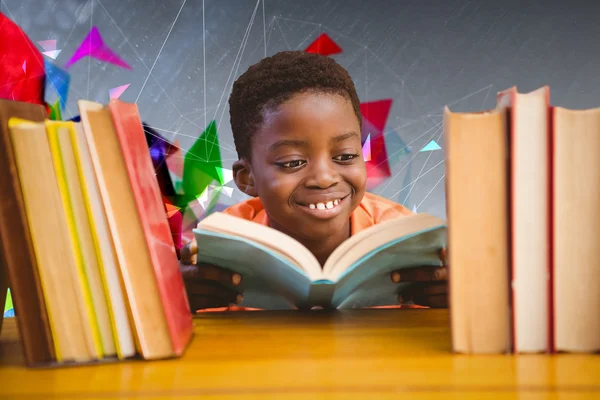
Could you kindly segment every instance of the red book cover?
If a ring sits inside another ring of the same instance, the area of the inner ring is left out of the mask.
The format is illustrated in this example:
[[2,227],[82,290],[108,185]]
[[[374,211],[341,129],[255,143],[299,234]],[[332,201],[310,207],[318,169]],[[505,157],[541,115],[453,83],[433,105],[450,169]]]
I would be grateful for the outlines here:
[[162,198],[144,133],[142,124],[136,104],[123,102],[117,99],[113,99],[108,103],[129,175],[152,262],[175,354],[181,355],[191,337],[193,328],[192,317],[182,276],[179,269],[179,264]]

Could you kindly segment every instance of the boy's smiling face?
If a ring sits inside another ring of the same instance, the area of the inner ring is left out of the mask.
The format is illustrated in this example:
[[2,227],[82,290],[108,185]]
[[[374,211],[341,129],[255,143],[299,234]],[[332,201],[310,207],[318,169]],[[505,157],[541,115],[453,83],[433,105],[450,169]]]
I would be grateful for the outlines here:
[[315,92],[298,93],[273,111],[266,111],[263,125],[253,136],[251,142],[251,162],[241,160],[233,164],[237,186],[251,196],[259,196],[265,208],[271,226],[303,242],[309,242],[350,235],[349,217],[362,199],[365,192],[366,180],[366,170],[361,147],[361,132],[359,122],[350,101],[340,95]]

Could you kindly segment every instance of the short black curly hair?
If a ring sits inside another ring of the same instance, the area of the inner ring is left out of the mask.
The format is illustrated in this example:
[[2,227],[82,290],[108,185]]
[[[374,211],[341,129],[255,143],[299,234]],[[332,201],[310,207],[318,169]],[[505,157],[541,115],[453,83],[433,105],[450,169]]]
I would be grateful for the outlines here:
[[295,94],[312,91],[326,93],[338,94],[350,100],[360,125],[362,125],[362,118],[360,110],[360,102],[353,82],[347,71],[332,58],[302,51],[282,51],[253,65],[235,81],[229,98],[230,120],[234,141],[239,158],[250,159],[251,137],[262,126],[265,111],[274,109],[291,98]]

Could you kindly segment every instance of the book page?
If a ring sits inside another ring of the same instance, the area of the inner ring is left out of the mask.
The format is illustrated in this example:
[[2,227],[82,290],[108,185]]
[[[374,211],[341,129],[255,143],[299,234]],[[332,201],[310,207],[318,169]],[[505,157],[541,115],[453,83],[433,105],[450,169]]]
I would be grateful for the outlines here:
[[239,287],[243,294],[244,298],[242,305],[253,307],[273,309],[290,309],[296,306],[300,307],[307,302],[312,282],[303,270],[287,257],[282,257],[280,253],[258,243],[254,240],[242,237],[238,235],[214,232],[201,229],[193,229],[198,246],[197,260],[198,264],[206,263],[224,268],[242,275],[242,281]]
[[[372,305],[374,291],[380,300],[393,300],[392,304],[397,303],[393,298],[400,286],[392,283],[390,275],[393,271],[409,268],[429,266],[433,267],[442,265],[439,255],[440,249],[446,244],[447,236],[445,225],[438,225],[415,234],[402,236],[383,245],[370,252],[365,253],[347,268],[341,270],[340,274],[336,276],[336,288],[332,301],[333,307],[345,307],[350,299],[353,304],[365,303]],[[360,295],[354,296],[357,291],[366,288]]]
[[445,222],[439,218],[426,214],[416,214],[391,220],[378,224],[355,235],[340,245],[331,255],[325,264],[323,271],[324,276],[330,280],[335,281],[354,263],[367,254],[389,243],[395,239],[406,237],[439,226],[445,226]]
[[215,212],[203,220],[198,224],[198,228],[206,230],[234,235],[256,242],[288,258],[298,267],[302,269],[311,280],[320,280],[323,276],[320,264],[311,252],[300,243],[291,237],[272,228],[264,226],[254,222],[245,220],[222,213]]

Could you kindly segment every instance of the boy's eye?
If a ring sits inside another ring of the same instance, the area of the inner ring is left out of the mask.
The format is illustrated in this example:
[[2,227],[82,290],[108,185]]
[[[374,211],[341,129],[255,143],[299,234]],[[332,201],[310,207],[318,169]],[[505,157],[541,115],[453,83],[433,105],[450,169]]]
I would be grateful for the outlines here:
[[351,161],[359,156],[360,155],[354,154],[344,154],[334,157],[334,160],[343,162],[347,162]]
[[293,160],[288,162],[278,163],[277,165],[283,168],[294,169],[292,168],[297,168],[305,164],[306,162],[303,160]]

